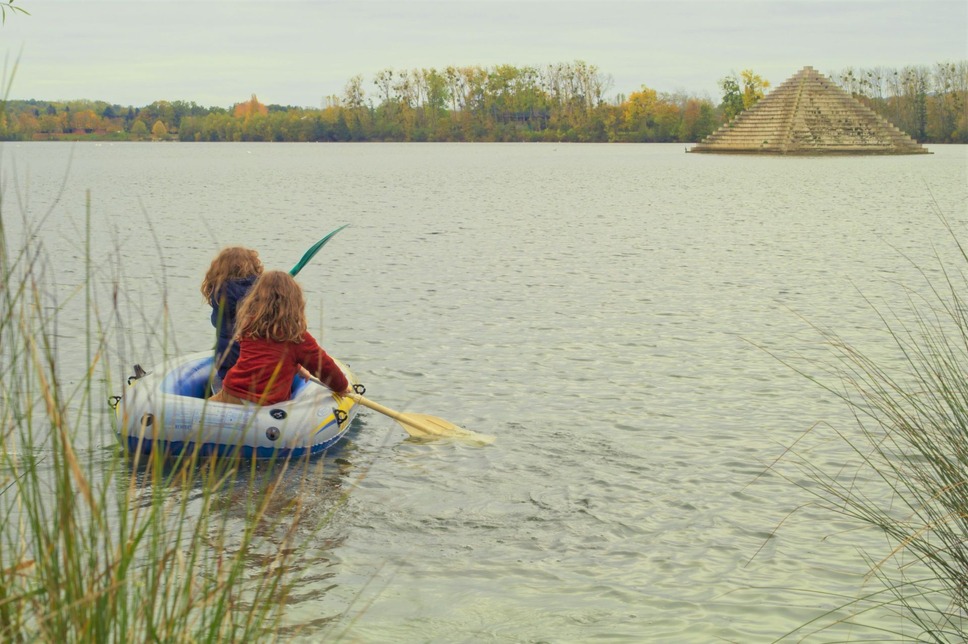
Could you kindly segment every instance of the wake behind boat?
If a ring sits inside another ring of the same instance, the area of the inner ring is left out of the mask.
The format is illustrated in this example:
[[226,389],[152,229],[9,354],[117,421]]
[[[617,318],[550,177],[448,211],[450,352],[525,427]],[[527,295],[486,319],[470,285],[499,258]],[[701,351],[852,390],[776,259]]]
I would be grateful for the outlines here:
[[[210,401],[205,397],[213,371],[214,357],[212,350],[170,359],[146,374],[137,367],[123,396],[115,397],[116,432],[121,443],[129,452],[147,454],[159,449],[170,457],[190,452],[205,455],[237,454],[247,458],[295,458],[319,454],[334,446],[344,436],[359,407],[354,397],[336,395],[320,383],[297,376],[294,380],[289,400],[277,404],[262,406],[247,401],[240,405]],[[355,390],[359,382],[346,364],[334,359]]]

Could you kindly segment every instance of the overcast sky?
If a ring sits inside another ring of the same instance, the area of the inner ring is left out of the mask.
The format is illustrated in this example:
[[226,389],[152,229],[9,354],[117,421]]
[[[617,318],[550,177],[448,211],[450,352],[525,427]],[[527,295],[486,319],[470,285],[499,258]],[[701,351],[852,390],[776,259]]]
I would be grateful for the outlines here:
[[89,99],[139,107],[158,100],[190,100],[207,107],[229,107],[256,94],[263,103],[319,107],[328,95],[340,95],[351,76],[362,75],[370,97],[377,98],[373,79],[378,71],[455,66],[538,66],[583,60],[614,79],[609,98],[647,86],[662,92],[680,91],[719,100],[718,79],[749,67],[776,86],[807,64],[826,74],[852,67],[902,67],[968,59],[968,0],[513,0],[378,1],[374,0],[16,0],[30,15],[8,13],[0,31],[0,47],[5,57],[5,82],[18,62],[9,98],[56,100]]

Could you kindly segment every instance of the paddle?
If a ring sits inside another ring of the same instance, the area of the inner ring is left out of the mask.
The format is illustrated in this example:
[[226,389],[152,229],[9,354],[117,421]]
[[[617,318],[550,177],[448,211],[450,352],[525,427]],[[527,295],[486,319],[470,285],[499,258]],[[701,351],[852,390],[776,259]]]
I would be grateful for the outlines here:
[[350,224],[346,224],[339,227],[329,233],[317,242],[308,250],[306,252],[299,261],[289,272],[291,276],[296,276],[300,271],[315,255],[330,239]]
[[385,415],[397,421],[407,432],[411,437],[423,439],[438,438],[456,438],[480,445],[487,445],[494,442],[494,437],[473,432],[462,428],[444,419],[426,414],[404,413],[393,410],[368,399],[357,393],[346,394],[360,404]]

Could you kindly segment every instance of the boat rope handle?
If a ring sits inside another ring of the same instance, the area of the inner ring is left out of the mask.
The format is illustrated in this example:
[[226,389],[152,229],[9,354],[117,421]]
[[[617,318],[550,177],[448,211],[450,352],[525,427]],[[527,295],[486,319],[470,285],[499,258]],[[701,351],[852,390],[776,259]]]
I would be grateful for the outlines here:
[[108,398],[108,404],[112,409],[116,409],[122,398],[123,397],[115,395]]

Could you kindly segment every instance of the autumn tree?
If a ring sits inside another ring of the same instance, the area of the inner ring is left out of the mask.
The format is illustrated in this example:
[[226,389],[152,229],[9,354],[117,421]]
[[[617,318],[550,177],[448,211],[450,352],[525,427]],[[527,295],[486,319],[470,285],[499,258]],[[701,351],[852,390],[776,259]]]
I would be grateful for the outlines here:
[[770,87],[770,82],[749,69],[741,71],[742,87],[742,97],[744,109],[748,109],[754,106],[760,100],[764,97],[765,90]]
[[31,139],[36,132],[40,131],[40,124],[37,116],[32,112],[22,112],[18,118],[18,130],[21,136],[25,139]]
[[683,106],[682,119],[679,125],[678,136],[678,141],[689,142],[700,141],[713,132],[716,128],[715,108],[708,100],[701,100],[693,98],[688,98]]
[[267,116],[268,112],[268,108],[258,100],[256,95],[252,94],[250,100],[246,102],[236,104],[233,109],[233,117],[245,120],[257,115]]
[[162,140],[168,137],[168,130],[164,123],[160,119],[155,121],[155,122],[151,129],[152,137],[157,140]]
[[55,113],[53,115],[47,112],[39,118],[39,131],[43,133],[60,133],[64,131],[64,122],[61,116]]
[[74,113],[74,127],[89,133],[101,128],[102,122],[101,120],[94,111],[90,109],[79,111]]
[[643,85],[639,91],[632,92],[624,104],[624,117],[627,123],[643,120],[649,118],[652,114],[658,101],[658,95],[656,91]]

